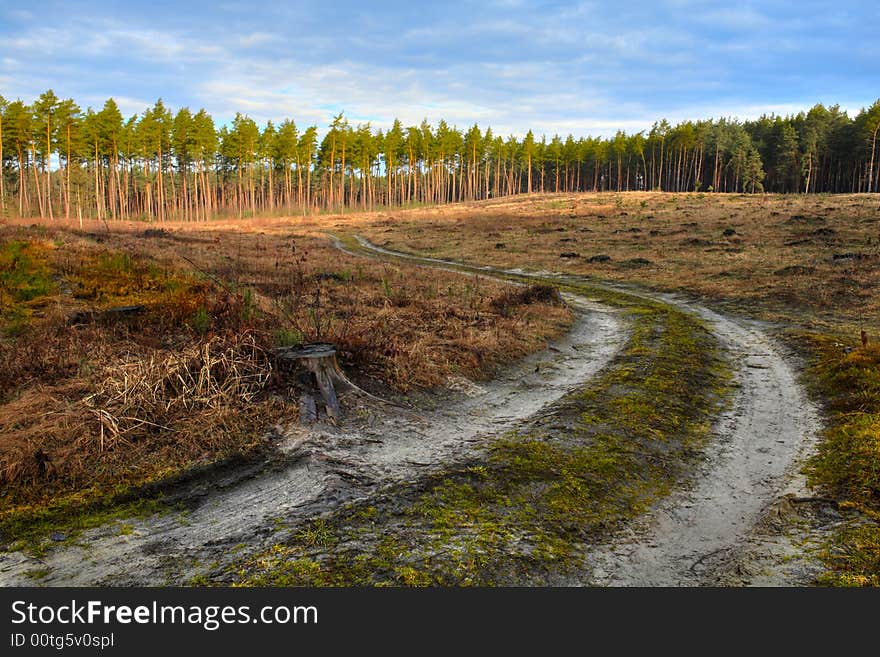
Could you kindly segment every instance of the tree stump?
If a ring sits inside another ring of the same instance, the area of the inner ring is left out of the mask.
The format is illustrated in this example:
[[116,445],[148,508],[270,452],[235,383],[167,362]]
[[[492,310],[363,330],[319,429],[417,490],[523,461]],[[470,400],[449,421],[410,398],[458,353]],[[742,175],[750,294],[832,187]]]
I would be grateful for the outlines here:
[[300,415],[300,420],[301,424],[306,425],[312,424],[318,420],[317,410],[314,398],[311,394],[304,392],[300,397],[299,405]]
[[[349,386],[353,385],[341,374],[336,357],[337,351],[335,345],[324,343],[307,344],[299,348],[282,348],[275,350],[279,357],[283,359],[300,362],[313,374],[326,406],[328,416],[334,420],[338,419],[342,414],[334,386],[335,382]],[[306,415],[313,416],[314,403],[304,399],[303,407],[308,410]]]
[[[339,366],[336,357],[337,351],[335,345],[327,343],[316,343],[295,347],[285,347],[274,349],[275,353],[280,359],[302,363],[314,377],[325,403],[328,415],[334,422],[341,417],[341,410],[333,383],[341,384],[355,393],[369,398],[378,402],[406,410],[406,408],[376,396],[362,389],[349,380]],[[300,400],[301,421],[305,424],[311,423],[317,420],[317,412],[314,399],[309,393],[304,393]]]

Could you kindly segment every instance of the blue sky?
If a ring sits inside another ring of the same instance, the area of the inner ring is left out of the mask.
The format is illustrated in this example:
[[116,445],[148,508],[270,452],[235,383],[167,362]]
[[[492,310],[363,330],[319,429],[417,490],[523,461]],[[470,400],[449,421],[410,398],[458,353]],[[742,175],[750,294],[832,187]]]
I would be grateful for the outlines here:
[[595,2],[552,2],[505,0],[474,2],[337,2],[332,0],[271,3],[256,8],[243,2],[157,1],[136,3],[80,2],[0,2],[0,95],[29,101],[46,89],[98,108],[109,95],[116,98],[126,116],[141,111],[160,97],[171,107],[205,108],[221,123],[241,111],[261,122],[291,117],[300,125],[325,125],[332,114],[343,109],[350,120],[385,127],[396,116],[407,124],[444,119],[463,128],[476,122],[503,134],[523,134],[529,127],[546,134],[609,135],[619,128],[637,132],[663,116],[671,121],[724,116],[748,118],[771,112],[784,114],[808,108],[817,102],[840,105],[853,112],[880,97],[880,1],[725,2],[678,0]]

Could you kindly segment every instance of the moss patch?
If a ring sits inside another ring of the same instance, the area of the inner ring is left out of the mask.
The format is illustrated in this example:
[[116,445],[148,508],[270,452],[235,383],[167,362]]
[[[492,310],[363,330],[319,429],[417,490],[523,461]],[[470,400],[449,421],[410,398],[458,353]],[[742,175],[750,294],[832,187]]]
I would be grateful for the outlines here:
[[[0,541],[11,551],[24,550],[37,557],[43,556],[54,542],[70,543],[75,541],[84,531],[104,525],[113,520],[148,516],[168,509],[159,497],[130,500],[131,494],[120,494],[116,496],[101,496],[89,491],[57,500],[50,504],[19,509],[0,520]],[[120,532],[124,534],[126,525],[121,525]]]
[[806,467],[810,482],[830,492],[843,510],[851,512],[853,523],[837,532],[821,556],[830,570],[821,579],[822,583],[833,585],[880,585],[880,344],[850,348],[843,340],[825,336],[812,336],[815,358],[808,372],[811,383],[828,403],[828,423],[817,453]]

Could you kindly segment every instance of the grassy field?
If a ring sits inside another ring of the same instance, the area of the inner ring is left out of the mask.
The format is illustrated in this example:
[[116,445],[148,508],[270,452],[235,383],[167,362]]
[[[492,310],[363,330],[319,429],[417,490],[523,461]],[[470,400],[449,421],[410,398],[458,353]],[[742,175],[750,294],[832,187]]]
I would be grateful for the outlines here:
[[91,232],[42,227],[0,226],[0,532],[4,542],[35,540],[60,526],[91,526],[118,505],[123,513],[144,495],[144,486],[220,460],[247,457],[267,449],[266,433],[273,425],[296,421],[300,382],[274,357],[273,348],[317,341],[335,342],[344,368],[360,383],[391,393],[444,384],[450,375],[485,379],[500,364],[538,349],[571,322],[568,309],[502,283],[343,255],[326,240],[287,230],[219,229],[186,232],[135,225]]
[[833,497],[851,521],[849,528],[838,533],[823,555],[829,570],[823,582],[841,585],[880,585],[880,388],[880,200],[876,195],[807,196],[611,193],[536,196],[470,205],[351,217],[349,228],[388,248],[474,263],[581,274],[603,280],[626,281],[649,289],[684,292],[731,314],[768,321],[771,330],[805,360],[802,379],[825,409],[827,421],[823,441],[807,469],[811,482]]
[[771,196],[639,193],[609,194],[551,195],[351,219],[358,230],[381,245],[435,256],[494,265],[523,265],[529,268],[583,274],[607,280],[631,281],[657,290],[681,290],[727,305],[731,311],[830,332],[854,333],[857,338],[861,327],[880,338],[880,201],[872,196]]

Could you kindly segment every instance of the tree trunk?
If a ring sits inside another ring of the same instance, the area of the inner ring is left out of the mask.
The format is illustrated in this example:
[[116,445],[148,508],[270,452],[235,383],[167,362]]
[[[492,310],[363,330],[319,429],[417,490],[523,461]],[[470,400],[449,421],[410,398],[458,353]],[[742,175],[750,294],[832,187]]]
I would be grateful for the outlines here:
[[47,130],[46,134],[47,140],[47,146],[45,166],[46,172],[46,203],[47,205],[49,218],[54,220],[52,209],[51,196],[51,114],[47,112]]
[[67,153],[65,165],[65,176],[66,180],[65,189],[65,219],[69,220],[70,216],[70,170],[71,148],[71,135],[70,133],[71,127],[68,122],[67,129]]
[[529,153],[527,157],[528,161],[528,178],[527,182],[528,186],[528,193],[531,194],[532,192],[532,167],[531,154]]
[[41,218],[45,218],[45,211],[41,189],[41,184],[39,179],[36,161],[36,145],[32,143],[32,169],[34,177],[36,194]]
[[26,170],[25,167],[23,150],[19,146],[18,158],[19,156],[19,216],[24,216],[24,206],[27,202],[27,198],[25,180],[25,174]]
[[[879,120],[877,126],[875,129],[872,136],[872,140],[871,155],[869,168],[867,192],[873,191],[874,164],[875,164],[876,147],[878,132],[880,132],[880,122]],[[877,189],[880,189],[879,185]]]

